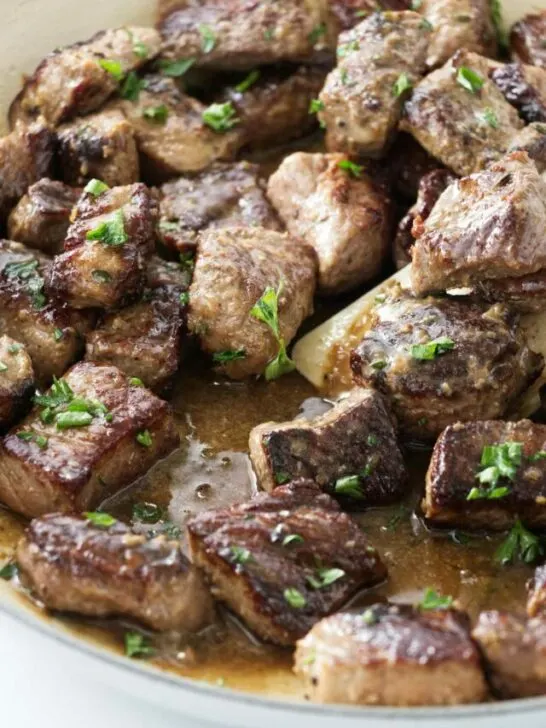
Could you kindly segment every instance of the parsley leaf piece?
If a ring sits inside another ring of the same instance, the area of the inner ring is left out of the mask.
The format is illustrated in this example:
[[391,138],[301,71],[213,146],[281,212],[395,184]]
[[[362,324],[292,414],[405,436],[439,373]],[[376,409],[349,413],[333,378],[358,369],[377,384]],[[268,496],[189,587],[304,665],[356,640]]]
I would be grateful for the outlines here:
[[393,96],[399,97],[407,91],[413,89],[413,85],[408,75],[404,72],[399,75],[396,81],[393,86]]
[[531,564],[538,560],[538,558],[544,555],[544,547],[539,538],[525,528],[518,518],[505,540],[497,550],[494,556],[494,560],[501,565],[506,565],[518,560]]
[[273,381],[295,370],[295,365],[288,355],[286,349],[283,339],[279,339],[279,350],[277,356],[271,361],[267,365],[264,373],[266,381]]
[[454,601],[452,596],[443,596],[431,588],[427,588],[421,601],[418,606],[422,610],[447,609],[452,606]]
[[230,130],[241,121],[236,115],[236,111],[231,101],[224,103],[213,103],[208,108],[203,111],[202,116],[203,123],[217,133],[224,133]]
[[347,43],[339,46],[337,50],[337,57],[340,58],[346,57],[350,52],[359,50],[360,46],[359,41],[356,39]]
[[122,98],[135,102],[139,99],[141,90],[144,86],[144,83],[133,70],[127,74],[120,87],[120,94]]
[[8,581],[12,579],[13,577],[17,575],[18,571],[18,565],[14,562],[9,561],[3,565],[0,569],[0,579]]
[[491,0],[491,18],[496,31],[498,44],[502,50],[508,49],[509,44],[507,32],[503,20],[501,0]]
[[263,36],[265,40],[270,41],[275,37],[275,28],[269,28],[264,31]]
[[476,94],[480,91],[484,84],[484,81],[482,77],[470,68],[463,66],[458,69],[456,77],[457,83],[471,93]]
[[129,382],[130,386],[139,387],[144,387],[144,383],[143,382],[140,378],[136,377],[130,377]]
[[492,128],[497,129],[499,125],[498,117],[497,116],[491,107],[486,107],[482,113],[478,115],[480,120],[484,123],[488,125]]
[[8,370],[8,367],[4,362],[0,361],[0,372],[4,372]]
[[141,502],[134,505],[132,511],[132,519],[149,524],[154,524],[163,519],[164,515],[164,509],[154,503],[148,502]]
[[122,210],[117,210],[110,219],[100,224],[96,228],[86,232],[86,239],[99,241],[106,245],[116,247],[125,244],[129,239],[125,229],[125,224]]
[[142,116],[148,120],[154,123],[161,124],[165,124],[168,118],[169,114],[169,110],[167,106],[163,104],[156,106],[152,106],[144,108],[142,112]]
[[13,344],[8,347],[8,351],[10,355],[14,355],[18,353],[23,349],[23,345],[21,344],[17,343]]
[[125,633],[124,637],[125,653],[126,656],[131,658],[136,657],[149,657],[155,654],[154,648],[150,646],[145,636],[137,632],[131,631]]
[[442,355],[455,348],[455,343],[450,337],[441,337],[424,344],[412,345],[410,349],[411,356],[415,359],[420,360],[433,360],[439,356]]
[[152,446],[153,440],[151,433],[147,430],[144,430],[136,434],[136,441],[141,445],[148,448]]
[[338,162],[338,167],[343,170],[348,172],[350,176],[357,178],[361,177],[364,167],[355,163],[348,159],[345,159]]
[[111,275],[107,271],[99,270],[93,270],[91,275],[94,281],[101,283],[109,283],[112,279]]
[[284,374],[288,373],[294,370],[295,366],[293,362],[289,357],[286,350],[286,346],[283,338],[280,334],[278,316],[278,302],[282,289],[282,283],[276,291],[273,287],[268,287],[262,296],[253,307],[250,312],[251,316],[264,323],[270,328],[277,340],[279,348],[277,354],[273,360],[268,363],[264,372],[266,381],[271,381],[280,377]]
[[53,337],[56,342],[57,342],[63,339],[64,335],[64,334],[63,330],[59,328],[55,328],[54,330]]
[[318,41],[321,38],[326,34],[327,29],[325,24],[321,23],[313,28],[313,30],[309,33],[308,38],[309,42],[314,46]]
[[299,609],[303,608],[306,604],[306,600],[305,598],[298,589],[292,587],[285,589],[283,595],[285,600],[292,608]]
[[186,59],[181,59],[176,61],[162,60],[159,65],[162,73],[166,76],[176,78],[181,77],[187,73],[191,67],[195,64],[196,60],[195,58],[190,58]]
[[350,476],[345,476],[336,480],[334,490],[336,495],[348,496],[357,500],[362,500],[364,496],[361,486],[361,481],[359,475],[348,475]]
[[245,548],[236,545],[230,547],[229,550],[231,558],[232,563],[239,564],[244,564],[253,559],[249,550]]
[[108,528],[114,525],[117,521],[114,517],[107,513],[98,511],[94,512],[85,512],[83,515],[91,524],[100,528]]
[[216,37],[212,29],[208,26],[204,25],[199,25],[199,31],[201,35],[201,45],[202,51],[206,54],[210,53],[215,47],[216,43]]
[[89,426],[93,419],[93,414],[87,411],[67,411],[58,413],[55,417],[56,429],[63,430]]
[[321,568],[317,570],[317,577],[311,576],[307,577],[308,582],[312,588],[318,590],[329,586],[345,576],[346,572],[344,570],[337,568]]
[[183,306],[187,306],[189,303],[190,298],[189,294],[190,293],[186,291],[179,294],[179,303]]
[[121,82],[124,76],[123,68],[120,62],[118,61],[107,59],[101,59],[97,62],[102,68],[113,76],[116,81]]
[[308,114],[315,114],[325,109],[325,104],[319,99],[312,99],[310,103],[309,110]]
[[250,89],[259,79],[261,75],[261,71],[258,69],[254,69],[247,75],[245,79],[235,86],[235,90],[240,93],[243,93]]
[[245,358],[246,354],[245,349],[240,349],[236,350],[226,350],[221,352],[217,352],[213,354],[213,362],[223,364],[238,360]]
[[472,488],[467,496],[467,500],[489,499],[498,499],[506,496],[511,492],[509,488],[505,486],[498,487],[498,483],[501,477],[514,480],[518,467],[522,464],[523,450],[523,444],[519,442],[507,442],[499,444],[488,445],[483,448],[480,462],[481,470],[477,473],[476,478],[482,487]]
[[282,547],[286,547],[292,544],[299,543],[303,543],[304,539],[301,535],[297,534],[290,534],[286,536],[285,536],[282,542]]
[[100,180],[96,179],[91,179],[84,188],[84,192],[92,195],[96,197],[109,190],[110,188],[107,184]]

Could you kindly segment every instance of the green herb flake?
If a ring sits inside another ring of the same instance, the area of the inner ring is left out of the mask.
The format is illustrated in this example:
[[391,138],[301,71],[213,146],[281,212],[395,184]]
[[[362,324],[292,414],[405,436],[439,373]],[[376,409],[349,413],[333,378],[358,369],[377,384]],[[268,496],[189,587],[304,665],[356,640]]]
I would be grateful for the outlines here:
[[307,37],[312,46],[316,45],[320,38],[326,35],[326,23],[321,23],[320,25],[316,25]]
[[364,623],[369,626],[373,626],[379,622],[379,620],[375,613],[373,609],[368,609],[362,613],[361,618]]
[[231,558],[232,563],[240,565],[244,564],[252,560],[251,554],[249,550],[245,548],[237,546],[231,546],[229,550]]
[[301,535],[297,534],[290,534],[285,536],[282,542],[282,546],[285,547],[298,543],[303,543],[304,539]]
[[95,197],[99,196],[110,189],[108,185],[102,181],[97,179],[91,179],[84,188],[84,192],[90,194]]
[[285,589],[283,595],[285,600],[292,608],[296,609],[300,609],[304,608],[306,604],[306,600],[305,598],[298,589],[292,587]]
[[443,596],[431,588],[427,588],[421,601],[418,606],[421,610],[425,610],[448,609],[452,606],[454,601],[452,596]]
[[134,505],[132,511],[132,519],[147,524],[154,524],[163,519],[164,517],[164,509],[154,503],[148,502],[141,502]]
[[409,77],[406,73],[401,73],[398,77],[396,81],[393,86],[393,96],[399,97],[414,87]]
[[291,481],[291,475],[285,472],[278,472],[276,473],[275,474],[275,481],[278,485],[282,485],[287,483]]
[[482,123],[486,124],[492,128],[496,129],[499,127],[499,123],[498,118],[492,108],[486,107],[483,112],[478,115],[478,117]]
[[18,566],[15,562],[9,561],[3,565],[0,569],[0,579],[8,581],[15,577],[18,573]]
[[344,159],[339,162],[337,166],[342,170],[348,172],[351,177],[360,178],[364,169],[364,167],[355,163],[348,159]]
[[100,224],[95,228],[86,233],[86,239],[98,241],[106,245],[114,247],[120,246],[126,243],[129,239],[125,229],[125,223],[122,210],[117,210],[110,219]]
[[151,122],[158,124],[165,124],[168,118],[169,114],[169,110],[167,106],[163,104],[156,106],[152,106],[144,108],[142,112],[142,116]]
[[507,565],[515,561],[519,560],[527,564],[532,564],[545,554],[544,547],[539,538],[525,528],[519,518],[518,518],[505,540],[497,550],[494,556],[495,562],[501,565]]
[[429,32],[433,30],[433,26],[428,19],[424,18],[420,21],[419,27],[420,29],[425,30]]
[[11,355],[15,355],[21,351],[23,349],[23,345],[18,343],[17,343],[10,345],[8,348],[8,353]]
[[116,81],[121,82],[124,76],[123,68],[120,62],[118,61],[107,59],[99,59],[98,62],[99,66],[112,75]]
[[160,61],[159,66],[162,74],[169,77],[178,78],[184,75],[192,68],[196,61],[195,57],[194,58],[182,59],[175,61],[164,60]]
[[59,430],[63,430],[89,426],[94,418],[92,413],[85,411],[66,411],[58,413],[55,417],[56,428]]
[[43,292],[44,282],[43,278],[39,275],[39,263],[37,259],[33,257],[23,261],[16,261],[6,264],[2,271],[3,275],[9,279],[17,279],[24,283],[24,287],[30,298],[31,304],[35,309],[40,310],[46,305],[46,298]]
[[144,385],[143,381],[139,378],[135,377],[130,377],[129,382],[130,386],[136,387],[140,387],[140,388],[144,387]]
[[110,274],[106,271],[102,270],[93,270],[91,275],[94,281],[101,283],[106,283],[111,282],[112,278]]
[[275,358],[267,364],[264,374],[266,381],[272,381],[295,369],[295,364],[289,357],[286,350],[286,346],[283,338],[280,334],[278,315],[279,300],[282,290],[282,282],[276,291],[272,286],[267,288],[264,293],[250,311],[250,315],[254,318],[268,326],[277,340],[278,346],[278,352]]
[[470,68],[463,66],[458,69],[456,77],[457,83],[471,93],[476,94],[480,91],[484,84],[484,81],[482,77]]
[[387,367],[387,361],[383,360],[373,360],[370,365],[373,369],[377,370],[381,370]]
[[239,360],[244,359],[246,355],[246,351],[243,349],[239,349],[237,350],[226,350],[221,352],[217,352],[213,354],[213,360],[215,363],[224,364]]
[[55,328],[54,330],[53,337],[56,342],[58,342],[62,340],[64,336],[64,334],[63,330],[59,328]]
[[149,56],[149,48],[144,42],[140,41],[136,41],[133,45],[133,51],[136,56],[142,60],[146,60]]
[[321,568],[316,571],[316,576],[308,576],[307,580],[311,587],[317,590],[325,588],[329,586],[345,576],[347,574],[344,570],[337,568]]
[[325,109],[325,106],[323,102],[319,99],[312,99],[310,103],[309,110],[309,114],[315,114]]
[[410,351],[412,358],[425,361],[429,360],[433,360],[455,348],[455,343],[450,337],[441,337],[424,344],[411,345]]
[[48,438],[42,435],[37,434],[31,430],[29,431],[24,431],[17,433],[17,436],[20,440],[28,442],[34,442],[39,449],[46,450],[48,443]]
[[195,257],[193,252],[187,252],[185,253],[180,253],[179,260],[179,265],[182,270],[193,271],[195,264]]
[[190,298],[189,296],[189,292],[186,291],[179,294],[179,303],[183,306],[187,306],[189,303]]
[[507,50],[509,46],[508,34],[504,24],[501,0],[491,0],[491,18],[496,31],[497,40],[501,50]]
[[0,372],[4,372],[8,370],[8,366],[2,361],[0,361]]
[[144,447],[148,448],[152,446],[153,441],[151,433],[147,430],[144,430],[136,434],[136,441]]
[[336,495],[347,496],[357,500],[362,500],[364,496],[361,486],[361,478],[357,475],[349,475],[338,479],[335,483],[334,490]]
[[255,69],[248,74],[245,79],[235,86],[235,90],[239,93],[243,93],[249,90],[261,77],[261,73],[259,69]]
[[337,54],[338,58],[342,58],[347,56],[350,52],[357,51],[361,48],[359,42],[356,38],[355,40],[351,41],[348,43],[339,46],[337,50]]
[[139,78],[139,76],[134,71],[130,71],[121,84],[119,94],[120,92],[121,97],[127,100],[135,102],[139,99],[141,90],[144,86],[145,82]]
[[216,44],[216,37],[213,31],[209,26],[205,25],[200,25],[199,30],[201,37],[201,46],[203,53],[208,54],[215,48]]
[[272,41],[275,36],[275,28],[269,28],[264,31],[264,32],[263,36],[266,41]]
[[98,511],[94,512],[84,512],[83,514],[87,521],[88,521],[93,525],[100,528],[109,528],[118,522],[114,517],[107,513]]
[[377,436],[373,433],[370,433],[367,438],[367,443],[369,446],[373,446],[377,445],[379,441]]
[[536,462],[541,460],[546,459],[546,451],[542,450],[534,454],[530,456],[529,456],[528,460],[531,462]]
[[236,111],[231,101],[224,103],[213,103],[208,108],[203,111],[202,116],[203,123],[217,133],[224,133],[230,130],[241,121],[236,115]]
[[127,657],[134,658],[149,657],[155,654],[154,648],[150,646],[148,641],[145,636],[137,632],[131,631],[127,631],[124,636],[125,654]]
[[493,500],[505,497],[512,491],[506,486],[497,484],[502,477],[514,481],[517,471],[522,462],[523,454],[523,444],[519,442],[506,442],[500,444],[488,445],[483,448],[480,463],[481,468],[476,477],[481,487],[473,487],[467,495],[467,500],[489,499]]

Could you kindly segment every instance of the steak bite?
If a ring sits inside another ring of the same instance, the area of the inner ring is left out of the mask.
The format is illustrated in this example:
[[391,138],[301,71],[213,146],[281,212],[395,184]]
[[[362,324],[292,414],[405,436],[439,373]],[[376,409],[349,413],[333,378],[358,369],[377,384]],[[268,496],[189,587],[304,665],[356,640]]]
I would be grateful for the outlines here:
[[200,174],[185,176],[164,184],[160,189],[160,212],[159,233],[161,241],[168,247],[183,252],[195,250],[199,233],[204,230],[238,226],[243,227],[260,227],[279,231],[281,226],[275,212],[266,197],[259,166],[243,161],[233,164],[215,163]]
[[296,61],[308,58],[317,50],[325,48],[329,41],[327,4],[313,0],[262,0],[250,3],[246,0],[199,0],[174,2],[170,0],[161,0],[159,6],[160,19],[158,27],[164,39],[163,55],[176,60],[183,58],[195,58],[197,66],[219,69],[251,69],[256,66],[285,61]]
[[201,171],[217,160],[229,160],[234,158],[245,139],[232,107],[214,105],[207,108],[203,103],[183,93],[174,79],[157,74],[150,74],[145,77],[137,100],[124,100],[119,102],[120,107],[133,128],[140,153],[144,173],[147,177],[160,180],[178,174]]
[[70,224],[70,214],[81,194],[81,189],[70,187],[61,182],[52,180],[48,178],[43,178],[30,187],[10,214],[8,221],[8,234],[11,239],[16,240],[32,248],[41,250],[45,253],[54,254],[60,252]]
[[413,203],[418,195],[420,181],[424,175],[441,167],[440,163],[435,159],[408,133],[399,133],[394,142],[385,161],[389,172],[389,180],[397,195]]
[[496,66],[491,61],[474,53],[460,49],[445,65],[426,76],[414,89],[411,97],[406,103],[401,128],[411,133],[427,151],[458,175],[468,175],[483,169],[501,157],[507,150],[513,137],[523,125],[516,109],[510,105],[494,82],[489,79],[489,73]]
[[353,29],[341,34],[338,43],[338,64],[336,69],[329,74],[320,96],[321,108],[318,115],[327,130],[327,149],[355,155],[382,156],[392,140],[400,118],[405,91],[418,81],[425,69],[425,62],[430,32],[419,14],[409,11],[399,12],[374,13]]
[[74,117],[91,113],[100,107],[117,89],[125,74],[135,70],[158,54],[161,42],[159,34],[153,28],[131,27],[111,29],[98,33],[88,41],[57,49],[45,57],[25,83],[23,88],[10,107],[9,117],[12,127],[19,118],[26,123],[41,115],[50,125],[57,125]]
[[435,299],[431,297],[421,300],[405,296],[375,308],[371,326],[360,343],[350,354],[354,381],[359,385],[376,388],[389,398],[401,429],[407,435],[419,438],[434,438],[447,426],[461,420],[489,419],[502,416],[510,406],[538,377],[544,365],[542,356],[530,351],[518,327],[518,318],[501,305],[490,307],[483,303],[447,297]]
[[231,103],[239,120],[240,127],[245,136],[245,147],[252,149],[259,149],[273,145],[284,144],[291,140],[304,136],[316,127],[316,117],[309,111],[312,101],[317,97],[323,86],[326,75],[324,69],[301,66],[288,74],[276,69],[272,71],[258,71],[260,77],[246,89],[245,85],[253,76],[248,76],[238,85],[226,88],[216,101],[220,103]]
[[51,265],[51,259],[18,243],[4,240],[0,242],[0,335],[7,335],[24,344],[32,361],[37,380],[43,384],[49,384],[53,376],[61,376],[79,355],[83,347],[83,341],[80,336],[88,327],[90,320],[54,298],[49,298],[43,293],[44,279]]
[[484,656],[489,680],[497,697],[504,698],[521,698],[546,694],[546,621],[539,619],[526,620],[521,617],[497,611],[481,612],[477,625],[473,629],[472,636],[479,646]]
[[15,511],[31,518],[54,512],[84,511],[96,507],[101,501],[146,473],[151,466],[177,448],[179,440],[169,406],[141,386],[133,386],[124,373],[114,367],[85,362],[76,365],[44,395],[37,398],[35,407],[28,417],[7,435],[0,449],[0,501]]
[[510,44],[511,54],[514,59],[535,66],[546,68],[546,48],[544,42],[546,35],[546,9],[535,13],[526,15],[513,25],[510,35]]
[[[262,228],[239,228],[207,230],[199,238],[197,258],[190,292],[189,315],[188,323],[190,331],[199,336],[202,349],[210,354],[228,376],[235,379],[265,373],[267,378],[275,378],[281,374],[286,357],[286,350],[304,319],[312,313],[316,274],[316,261],[314,251],[308,246],[280,233]],[[268,324],[259,309],[266,309]]]
[[66,300],[76,308],[95,308],[111,309],[118,308],[132,301],[142,293],[146,275],[146,264],[154,248],[155,240],[155,228],[159,212],[156,200],[143,183],[104,190],[100,187],[86,188],[75,209],[64,245],[65,252],[55,258],[47,277],[46,286],[47,290]]
[[546,68],[540,68],[519,63],[513,63],[500,66],[491,72],[491,77],[508,102],[517,109],[522,119],[528,123],[546,121]]
[[393,421],[382,395],[373,390],[355,389],[347,398],[339,400],[330,411],[312,420],[298,419],[284,423],[264,423],[251,430],[249,441],[250,456],[261,488],[271,491],[280,484],[300,478],[312,480],[327,492],[354,506],[363,507],[386,505],[403,497],[406,489],[406,474],[403,458],[398,445]]
[[415,242],[412,232],[415,221],[418,220],[420,226],[427,219],[443,191],[457,179],[448,169],[436,169],[424,175],[420,180],[417,200],[400,222],[397,231],[393,244],[393,256],[397,268],[400,269],[412,262],[411,251]]
[[291,235],[311,245],[316,251],[319,264],[319,292],[326,294],[339,294],[374,278],[380,271],[389,244],[390,222],[390,202],[384,191],[362,167],[351,162],[341,154],[311,154],[298,152],[285,158],[278,169],[269,179],[268,195]]
[[427,67],[434,68],[442,65],[461,48],[489,57],[495,57],[497,52],[497,44],[496,31],[492,18],[492,12],[489,0],[425,0],[420,6],[419,10],[431,24],[433,28],[430,40],[427,58]]
[[531,123],[524,127],[513,139],[509,151],[525,151],[534,162],[544,179],[544,172],[546,172],[546,124],[540,123]]
[[63,180],[70,185],[82,185],[94,178],[99,179],[111,187],[132,184],[139,181],[139,159],[133,129],[122,113],[116,109],[110,109],[72,121],[60,127],[57,131],[57,152],[59,169]]
[[469,634],[469,621],[466,615],[451,609],[421,610],[404,605],[377,604],[360,613],[351,612],[335,614],[319,622],[297,645],[295,656],[295,672],[305,680],[306,693],[313,702],[365,705],[414,706],[425,705],[450,705],[480,702],[487,697],[487,688],[480,662],[480,655]]
[[133,532],[125,525],[104,514],[98,514],[108,525],[95,525],[92,513],[88,519],[68,515],[52,514],[33,520],[17,547],[17,557],[22,579],[47,608],[81,614],[92,617],[125,617],[135,619],[154,630],[172,630],[197,631],[212,621],[214,610],[210,594],[199,571],[182,554],[179,540],[167,540],[165,535],[153,536]]
[[261,493],[249,502],[224,509],[205,511],[188,522],[188,532],[194,564],[202,568],[213,585],[213,594],[229,606],[260,637],[267,641],[290,646],[308,631],[316,621],[338,609],[360,589],[373,586],[385,579],[387,571],[377,552],[368,542],[358,525],[347,515],[341,512],[335,502],[310,481],[297,481],[267,494]]
[[14,131],[0,139],[0,225],[4,223],[7,215],[26,191],[28,187],[50,173],[54,147],[54,138],[52,132],[38,122],[27,127],[19,124]]
[[518,518],[529,527],[543,527],[546,523],[546,465],[543,459],[546,455],[546,426],[538,425],[526,420],[515,422],[492,420],[452,424],[443,431],[435,446],[426,479],[426,494],[423,504],[424,516],[433,524],[499,530],[509,528]]
[[5,432],[29,407],[35,384],[34,379],[34,373],[31,360],[23,345],[3,334],[0,338],[0,432]]
[[545,616],[546,612],[546,565],[541,565],[535,569],[534,577],[527,584],[528,589],[527,612],[529,617]]
[[539,174],[537,168],[524,152],[514,152],[487,170],[455,182],[442,194],[424,224],[416,224],[417,241],[413,249],[412,288],[415,295],[423,295],[429,292],[471,286],[477,283],[509,279],[543,272],[546,265],[546,248],[543,231],[546,227],[546,182]]

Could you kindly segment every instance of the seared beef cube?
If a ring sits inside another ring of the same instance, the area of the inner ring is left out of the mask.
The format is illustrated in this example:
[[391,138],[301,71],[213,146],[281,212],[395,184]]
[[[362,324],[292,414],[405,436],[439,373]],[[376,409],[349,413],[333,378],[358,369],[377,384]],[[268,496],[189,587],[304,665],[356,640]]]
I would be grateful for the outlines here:
[[506,698],[521,698],[546,694],[546,621],[539,619],[526,620],[518,616],[496,611],[480,613],[479,620],[472,633],[474,640],[479,644],[485,659],[489,679],[497,697]]
[[536,13],[526,15],[513,26],[510,35],[510,46],[512,56],[517,60],[535,66],[546,68],[546,48],[544,41],[546,34],[546,9]]
[[460,50],[447,63],[424,78],[414,89],[411,98],[405,103],[405,115],[401,123],[401,128],[411,133],[426,150],[458,175],[467,175],[480,170],[502,157],[508,148],[513,137],[523,125],[516,110],[505,99],[502,93],[489,77],[489,73],[494,66],[491,61],[476,54]]
[[298,152],[285,158],[278,169],[269,180],[268,194],[291,235],[311,245],[315,249],[319,263],[319,292],[326,294],[339,294],[374,278],[380,271],[389,244],[390,224],[390,205],[384,191],[362,167],[353,163],[341,154],[311,154]]
[[195,57],[197,65],[219,69],[251,69],[257,65],[273,63],[284,60],[296,61],[311,56],[316,47],[317,51],[327,45],[329,33],[326,26],[327,14],[326,3],[315,0],[260,0],[250,3],[246,0],[198,0],[174,2],[170,0],[160,0],[160,21],[158,25],[164,41],[163,54],[172,59]]
[[216,160],[228,160],[233,158],[244,141],[237,117],[230,118],[228,113],[218,123],[218,131],[205,123],[207,107],[196,99],[182,93],[174,79],[158,75],[147,75],[137,100],[127,100],[120,102],[120,107],[133,128],[142,158],[143,169],[146,176],[154,179],[160,179],[178,174],[203,170]]
[[358,385],[374,387],[388,396],[401,428],[408,436],[434,438],[447,426],[461,420],[489,419],[502,416],[517,399],[538,377],[544,365],[542,356],[530,351],[519,328],[517,317],[499,305],[492,307],[465,299],[441,298],[414,299],[408,296],[376,307],[370,327],[360,343],[351,353],[352,376]]
[[298,481],[276,489],[271,495],[262,493],[247,503],[202,513],[188,522],[188,532],[194,563],[203,569],[213,585],[213,595],[230,606],[261,639],[288,646],[304,635],[316,621],[338,609],[358,590],[380,583],[386,576],[386,567],[357,524],[311,482]]
[[489,0],[425,0],[419,6],[419,10],[431,24],[433,29],[431,35],[427,59],[427,66],[432,69],[445,63],[457,51],[461,48],[489,57],[495,57],[497,50],[496,30],[493,23],[491,5]]
[[29,78],[11,106],[9,114],[12,127],[18,119],[26,121],[41,115],[52,125],[57,125],[76,116],[88,114],[99,108],[117,89],[123,75],[135,70],[158,53],[161,41],[158,33],[152,28],[130,27],[101,31],[88,41],[57,49],[44,58]]
[[196,631],[206,626],[214,616],[212,599],[201,575],[182,553],[179,540],[167,540],[164,535],[154,536],[134,533],[123,523],[105,518],[107,526],[95,525],[93,520],[68,515],[52,514],[33,520],[17,547],[17,557],[22,579],[47,608],[95,617],[130,617],[155,630],[173,630]]
[[491,77],[508,102],[518,110],[522,119],[527,122],[546,122],[546,69],[515,63],[500,66],[491,73]]
[[[365,15],[378,11],[379,5],[375,0],[329,0],[330,12],[331,16],[335,21],[336,26],[340,31],[349,29],[360,23]],[[385,10],[407,10],[410,4],[407,0],[382,0],[381,4],[381,8]]]
[[420,226],[427,219],[443,191],[457,178],[449,170],[443,169],[438,169],[424,175],[421,179],[416,202],[408,211],[399,223],[397,233],[393,243],[393,256],[397,268],[401,269],[411,262],[411,250],[415,242],[412,232],[414,223],[417,219]]
[[155,230],[159,212],[156,200],[142,183],[103,191],[92,190],[84,192],[73,214],[73,221],[68,231],[64,246],[65,252],[55,258],[46,281],[47,290],[63,298],[76,308],[96,308],[111,309],[120,307],[132,301],[142,293],[146,274],[146,264],[154,248]]
[[163,243],[168,247],[183,252],[195,249],[198,235],[202,230],[237,226],[248,227],[260,227],[275,230],[281,230],[280,223],[264,192],[264,186],[260,178],[260,168],[256,165],[244,161],[234,164],[215,163],[200,174],[183,177],[164,184],[160,189],[160,213],[159,234]]
[[84,344],[79,334],[84,333],[89,323],[87,319],[54,298],[50,299],[43,293],[44,279],[52,263],[49,258],[18,243],[0,240],[0,334],[5,334],[24,344],[32,361],[38,382],[48,384],[53,376],[61,376],[80,354]]
[[70,122],[60,127],[57,131],[58,163],[61,176],[66,183],[72,185],[83,185],[91,179],[98,179],[110,186],[120,186],[134,183],[139,180],[139,158],[132,127],[119,110],[111,109]]
[[499,280],[487,280],[477,283],[474,290],[480,297],[491,302],[506,303],[521,313],[538,312],[543,311],[546,304],[546,270],[526,276],[516,277]]
[[534,162],[538,170],[543,176],[546,171],[546,124],[538,123],[531,123],[524,127],[513,139],[508,151],[525,151]]
[[[228,376],[235,379],[262,374],[292,340],[303,320],[312,313],[316,274],[315,252],[308,246],[279,233],[261,228],[241,228],[209,230],[201,234],[192,284],[190,288],[188,325],[191,332],[199,336],[203,350],[210,353]],[[270,299],[274,299],[278,306],[278,335],[261,319],[256,317],[256,307],[265,295],[267,301],[265,305],[269,312],[276,306]]]
[[9,427],[22,415],[30,404],[31,398],[34,391],[34,374],[31,360],[23,345],[8,336],[2,335],[0,339],[0,432],[4,432]]
[[413,251],[412,286],[415,295],[475,285],[479,282],[495,281],[542,272],[546,266],[546,249],[543,232],[546,227],[546,181],[541,178],[536,167],[524,152],[514,152],[487,170],[451,184],[441,196],[424,224],[414,227],[417,238]]
[[380,156],[385,152],[394,135],[401,114],[405,91],[418,81],[425,69],[425,60],[430,32],[419,14],[409,11],[403,12],[374,13],[353,29],[342,34],[338,43],[338,67],[328,75],[324,88],[320,95],[321,109],[318,114],[320,120],[327,126],[327,149],[357,155]]
[[144,388],[132,384],[124,373],[114,367],[86,362],[76,365],[43,396],[39,397],[31,414],[7,435],[0,449],[0,501],[15,511],[31,518],[53,512],[83,511],[93,509],[105,498],[145,474],[153,464],[173,451],[180,443],[169,406]]
[[529,527],[543,527],[546,523],[546,465],[543,460],[546,448],[546,427],[524,420],[516,423],[492,420],[454,424],[446,428],[435,445],[426,480],[426,496],[423,504],[425,517],[434,524],[501,530],[508,528],[519,518]]
[[180,364],[181,342],[184,320],[184,308],[181,304],[180,296],[183,292],[183,288],[165,286],[146,292],[142,301],[106,316],[97,328],[87,336],[86,360],[115,365],[129,376],[139,378],[146,387],[159,394],[168,393]]
[[440,163],[429,154],[409,133],[399,133],[394,142],[385,161],[390,172],[389,176],[391,185],[398,195],[414,203],[418,195],[420,182],[423,176],[441,167]]
[[227,88],[217,100],[220,103],[231,103],[234,109],[246,139],[245,146],[251,149],[259,149],[275,144],[285,144],[292,139],[300,137],[313,130],[316,125],[316,117],[309,112],[311,101],[317,97],[323,86],[326,74],[322,69],[302,66],[288,76],[282,73],[261,71],[262,77],[245,90],[239,90],[238,86]]
[[29,186],[50,173],[51,164],[53,156],[53,135],[49,130],[40,124],[36,123],[28,127],[20,125],[10,134],[0,138],[0,224],[4,222],[10,210],[24,194]]
[[466,615],[451,609],[421,610],[404,605],[377,604],[363,611],[336,614],[318,623],[305,638],[298,642],[295,655],[295,672],[305,680],[306,693],[313,702],[395,706],[450,705],[480,702],[486,698],[487,688],[480,662],[480,655],[469,634],[469,621]]
[[398,445],[393,421],[382,395],[373,390],[356,389],[346,398],[340,399],[330,411],[312,420],[299,419],[284,423],[264,423],[251,430],[249,441],[250,456],[261,487],[270,491],[280,484],[300,478],[312,479],[324,490],[353,506],[362,507],[385,505],[402,498],[405,492],[406,476],[403,458]]
[[529,617],[546,616],[546,565],[541,565],[535,569],[534,577],[528,583],[528,588],[527,613]]
[[180,293],[187,291],[191,282],[193,272],[194,262],[191,256],[181,256],[180,262],[165,260],[156,255],[152,255],[148,263],[147,270],[147,288],[152,289],[156,289],[160,287],[166,287],[177,288]]
[[27,192],[10,214],[8,221],[8,233],[10,238],[47,253],[54,254],[62,250],[63,243],[70,224],[70,214],[81,194],[81,189],[70,187],[61,182],[43,178],[30,187]]

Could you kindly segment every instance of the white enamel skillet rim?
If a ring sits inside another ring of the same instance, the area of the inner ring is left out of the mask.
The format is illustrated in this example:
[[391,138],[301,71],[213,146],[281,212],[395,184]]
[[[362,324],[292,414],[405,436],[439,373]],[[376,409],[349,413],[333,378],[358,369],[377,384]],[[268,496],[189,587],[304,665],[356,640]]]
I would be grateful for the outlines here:
[[[344,706],[321,706],[248,694],[193,681],[161,671],[142,662],[131,661],[75,636],[61,622],[39,618],[12,589],[0,583],[0,607],[3,611],[1,618],[15,619],[33,631],[37,648],[48,650],[48,640],[54,640],[67,671],[89,672],[97,680],[180,714],[217,725],[250,727],[276,725],[281,721],[284,728],[300,728],[311,724],[317,728],[337,728],[341,725],[371,728],[415,728],[423,723],[438,728],[468,727],[493,728],[513,728],[517,719],[525,720],[527,728],[543,728],[546,724],[546,697],[450,708],[355,708]],[[20,85],[21,73],[31,72],[44,55],[57,46],[84,39],[101,29],[130,23],[151,24],[154,18],[155,0],[95,0],[83,3],[78,0],[0,0],[1,21],[0,28],[0,107],[6,110]],[[529,11],[545,6],[546,0],[504,0],[504,14],[508,24]]]

